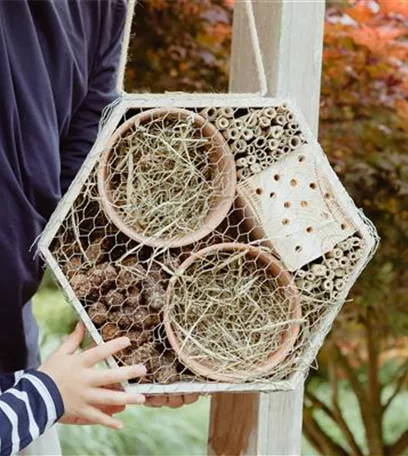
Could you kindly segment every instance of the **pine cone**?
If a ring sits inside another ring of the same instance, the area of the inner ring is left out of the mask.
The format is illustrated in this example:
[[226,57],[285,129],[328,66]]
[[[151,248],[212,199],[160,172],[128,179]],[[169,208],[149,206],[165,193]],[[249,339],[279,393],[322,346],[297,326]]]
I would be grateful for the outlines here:
[[108,341],[116,338],[122,335],[122,333],[119,329],[116,324],[112,323],[106,323],[101,329],[101,334],[104,341]]
[[98,302],[87,309],[88,313],[88,314],[91,319],[95,324],[100,325],[104,324],[107,320],[107,310],[106,306],[102,303]]

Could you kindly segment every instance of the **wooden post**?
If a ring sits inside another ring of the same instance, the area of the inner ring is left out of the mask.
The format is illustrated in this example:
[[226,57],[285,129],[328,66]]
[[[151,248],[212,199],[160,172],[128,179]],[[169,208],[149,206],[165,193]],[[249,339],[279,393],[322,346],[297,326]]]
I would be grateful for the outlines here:
[[[317,136],[320,90],[325,0],[300,1],[286,0],[253,0],[255,16],[268,83],[268,96],[289,97],[296,101]],[[279,456],[300,454],[303,398],[303,384],[299,384],[295,391],[264,394],[245,394],[223,393],[212,396],[209,438],[209,454],[219,456],[258,455]],[[230,88],[230,92],[258,92],[259,88],[254,56],[244,2],[249,0],[236,0],[234,17]]]

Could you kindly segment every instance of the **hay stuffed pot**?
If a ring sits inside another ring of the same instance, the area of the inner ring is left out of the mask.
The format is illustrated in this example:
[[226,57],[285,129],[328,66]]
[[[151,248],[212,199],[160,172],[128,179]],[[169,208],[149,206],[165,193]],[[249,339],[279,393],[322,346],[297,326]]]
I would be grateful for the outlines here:
[[291,276],[277,259],[265,250],[239,243],[225,243],[207,247],[191,255],[183,262],[170,281],[167,290],[166,303],[163,316],[166,334],[169,342],[182,364],[196,374],[208,379],[225,382],[243,382],[259,379],[273,373],[276,366],[285,360],[293,348],[298,336],[302,314],[299,295]]
[[130,238],[142,244],[154,247],[176,248],[191,244],[203,238],[215,229],[228,214],[234,199],[236,183],[236,172],[233,156],[224,138],[208,120],[192,111],[175,108],[158,108],[139,113],[122,124],[113,134],[100,160],[98,170],[98,187],[103,208],[107,216],[116,227]]

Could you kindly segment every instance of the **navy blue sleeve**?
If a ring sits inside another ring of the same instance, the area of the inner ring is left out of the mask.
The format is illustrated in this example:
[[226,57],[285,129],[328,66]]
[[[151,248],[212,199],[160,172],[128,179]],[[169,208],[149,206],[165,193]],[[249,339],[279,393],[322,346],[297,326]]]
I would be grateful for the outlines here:
[[63,401],[57,387],[52,379],[44,373],[34,370],[27,370],[19,373],[0,375],[0,384],[10,384],[13,378],[17,381],[14,386],[7,389],[0,394],[0,456],[8,456],[16,453],[24,448],[41,435],[63,415],[64,411]]
[[121,40],[126,14],[126,4],[124,0],[117,0],[109,2],[101,2],[108,9],[105,13],[101,26],[102,31],[99,49],[96,54],[94,64],[89,77],[87,94],[72,118],[68,132],[65,137],[61,139],[60,151],[61,155],[61,192],[65,193],[82,164],[92,146],[97,134],[99,122],[103,108],[112,102],[118,95],[116,90],[117,80],[117,73],[121,50]]

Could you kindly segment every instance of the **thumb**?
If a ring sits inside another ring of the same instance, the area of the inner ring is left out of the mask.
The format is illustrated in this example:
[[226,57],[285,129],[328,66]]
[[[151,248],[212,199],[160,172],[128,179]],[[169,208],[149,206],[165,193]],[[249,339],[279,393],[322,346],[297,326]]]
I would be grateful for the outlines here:
[[57,353],[60,354],[70,355],[74,353],[79,347],[85,335],[85,329],[84,325],[79,321],[76,326],[74,331],[70,334],[63,344],[57,349]]

